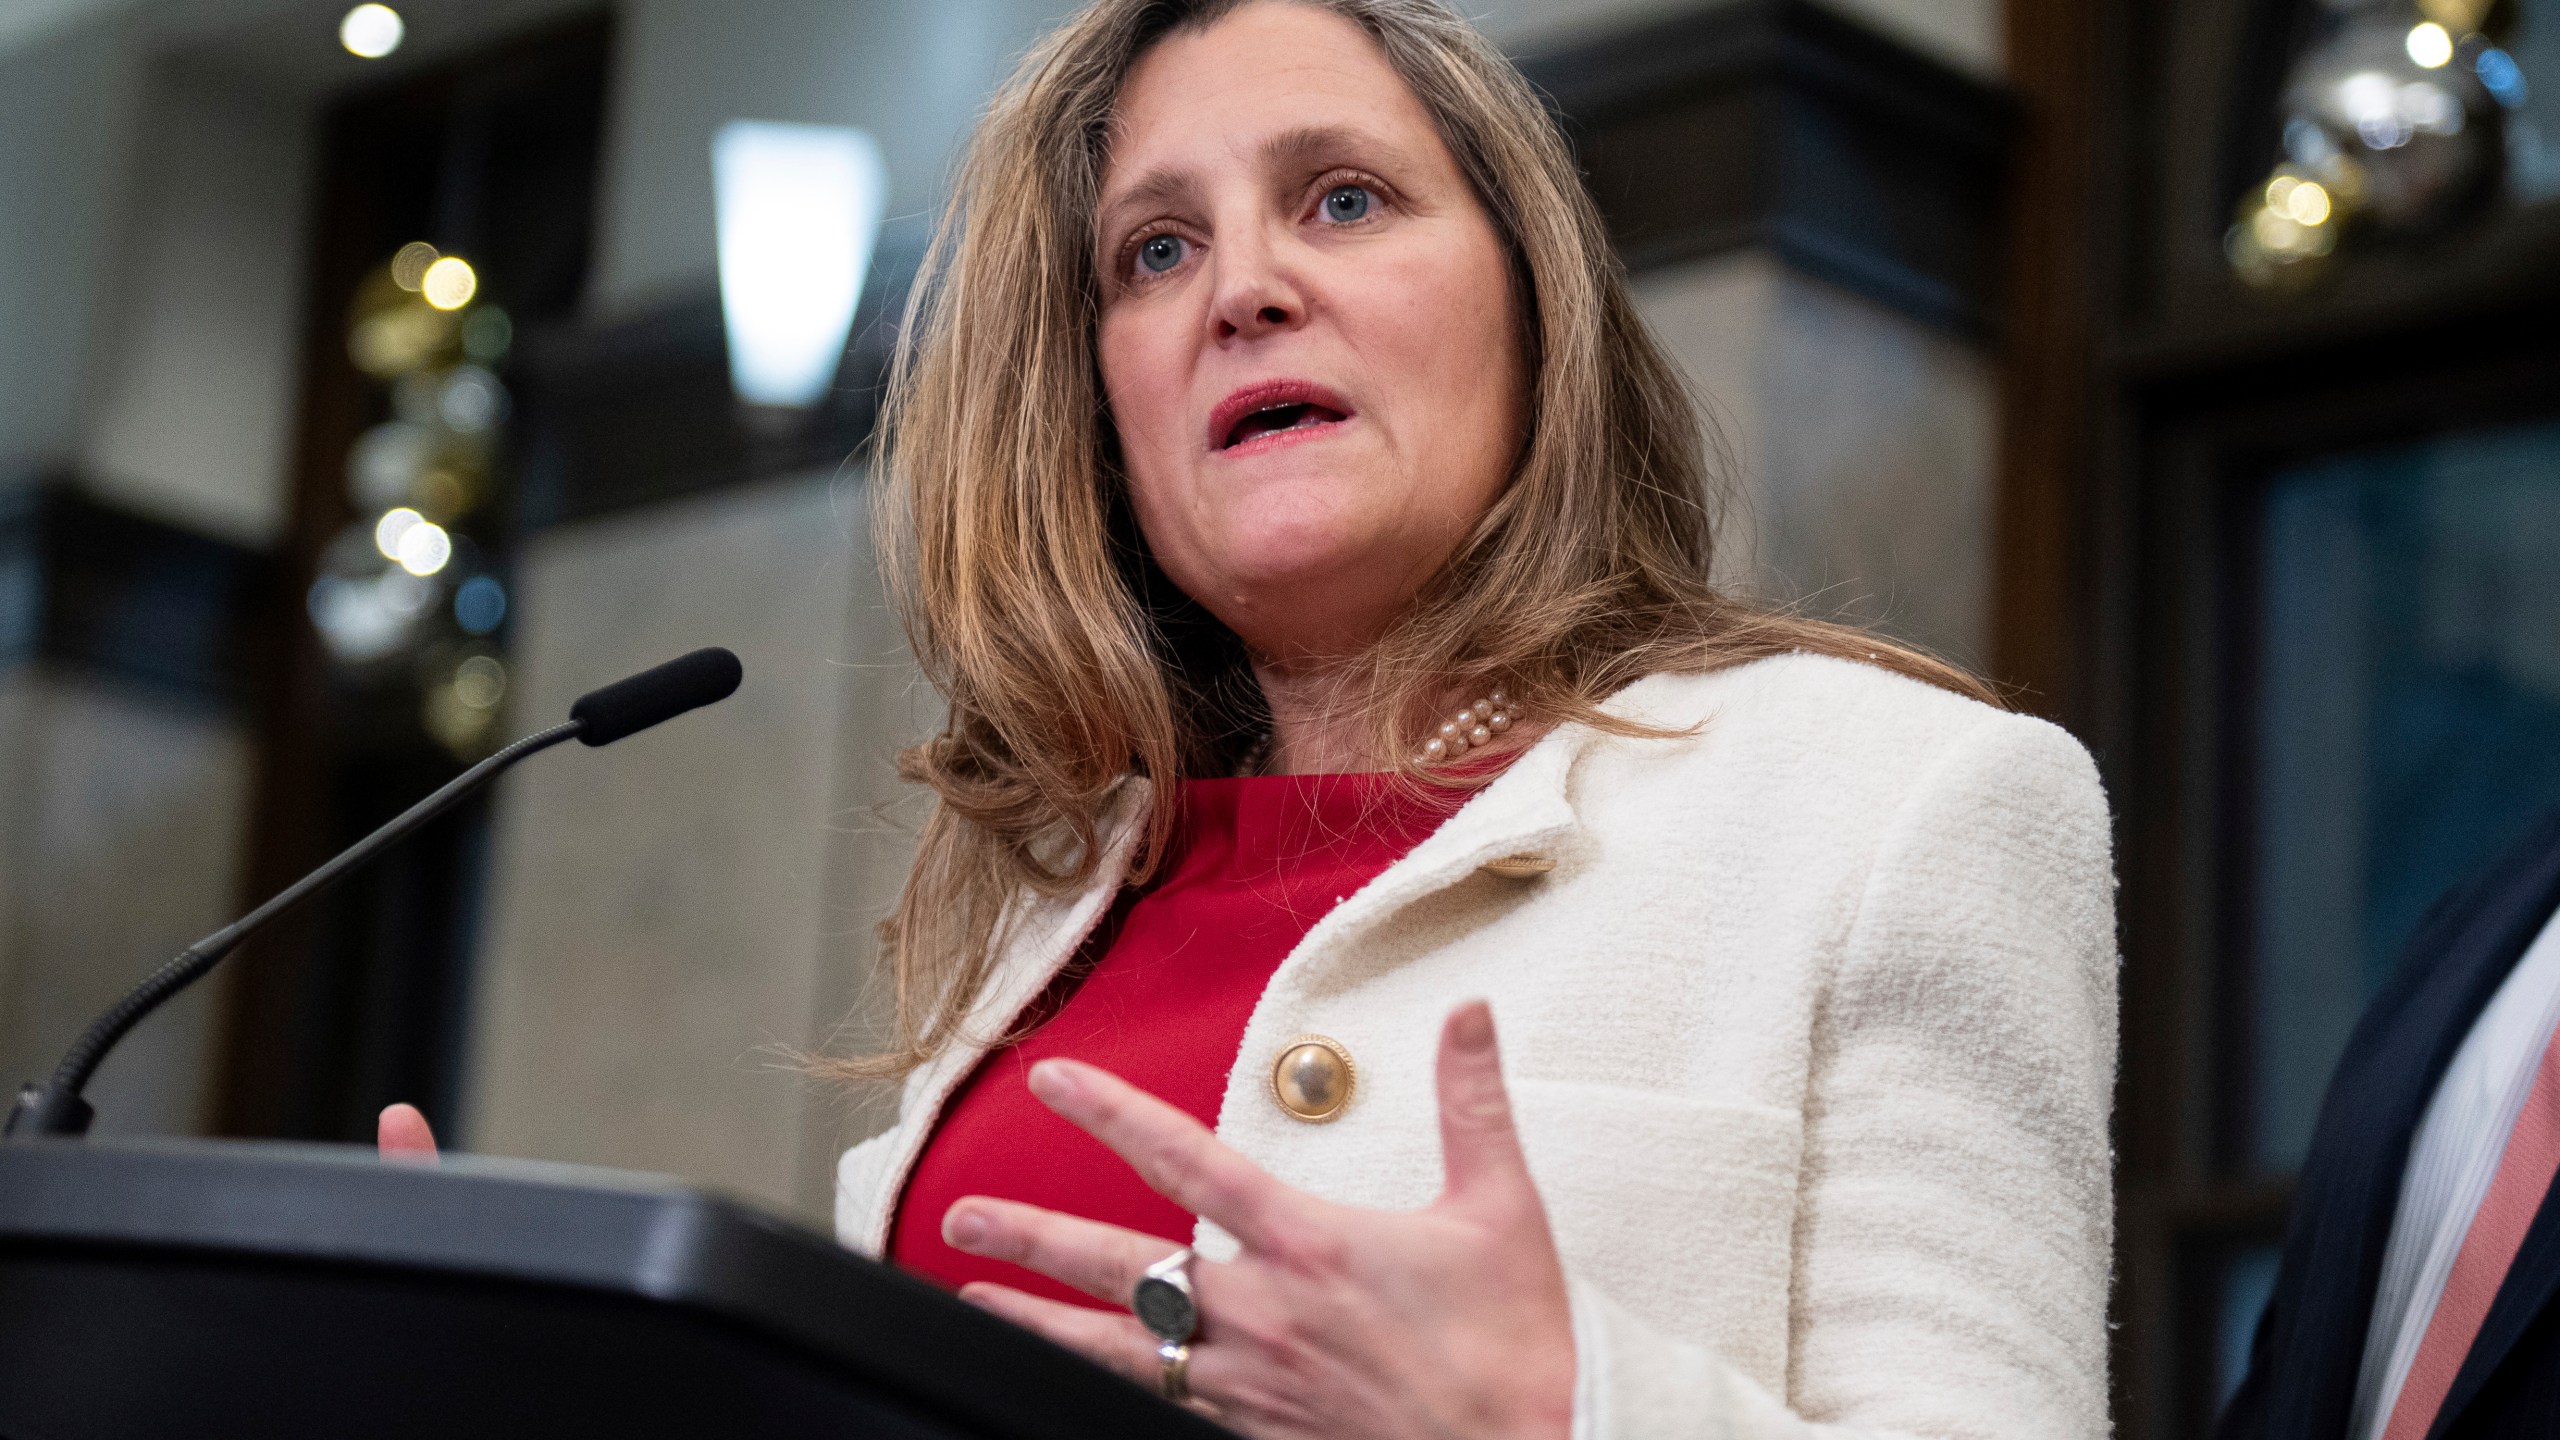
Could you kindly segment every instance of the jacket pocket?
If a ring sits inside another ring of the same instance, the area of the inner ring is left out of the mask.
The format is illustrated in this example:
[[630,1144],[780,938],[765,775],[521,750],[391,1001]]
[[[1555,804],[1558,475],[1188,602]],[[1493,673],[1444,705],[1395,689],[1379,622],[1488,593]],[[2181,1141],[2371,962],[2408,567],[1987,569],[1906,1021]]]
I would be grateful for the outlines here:
[[1680,1339],[1706,1345],[1753,1377],[1783,1394],[1791,1291],[1794,1215],[1803,1132],[1800,1116],[1778,1108],[1708,1102],[1691,1097],[1608,1085],[1522,1080],[1511,1085],[1525,1150],[1568,1272],[1600,1289],[1628,1311]]

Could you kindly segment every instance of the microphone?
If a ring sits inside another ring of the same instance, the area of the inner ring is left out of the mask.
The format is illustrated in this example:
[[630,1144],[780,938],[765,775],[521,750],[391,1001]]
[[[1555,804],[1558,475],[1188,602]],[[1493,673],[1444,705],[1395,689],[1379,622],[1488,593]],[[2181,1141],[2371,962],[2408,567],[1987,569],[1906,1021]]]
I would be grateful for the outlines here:
[[608,744],[734,694],[742,679],[741,662],[725,648],[701,649],[582,696],[572,707],[570,721],[519,739],[494,753],[234,923],[196,943],[141,982],[87,1028],[64,1055],[49,1082],[23,1085],[1,1136],[84,1136],[95,1114],[81,1093],[108,1051],[143,1018],[213,968],[253,932],[324,889],[480,789],[522,759],[575,737],[590,747]]

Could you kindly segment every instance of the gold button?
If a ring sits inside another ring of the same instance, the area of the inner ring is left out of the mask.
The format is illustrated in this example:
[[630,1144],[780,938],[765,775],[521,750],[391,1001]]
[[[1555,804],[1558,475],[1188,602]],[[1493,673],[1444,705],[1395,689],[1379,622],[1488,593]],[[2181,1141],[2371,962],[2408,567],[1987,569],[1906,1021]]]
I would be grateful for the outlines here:
[[1534,878],[1550,872],[1556,868],[1556,862],[1551,856],[1522,852],[1487,861],[1480,868],[1486,872],[1507,879],[1522,880]]
[[1347,1048],[1331,1038],[1313,1035],[1300,1037],[1283,1050],[1273,1068],[1271,1082],[1275,1098],[1285,1112],[1303,1121],[1322,1123],[1337,1117],[1348,1104],[1356,1084],[1356,1069]]

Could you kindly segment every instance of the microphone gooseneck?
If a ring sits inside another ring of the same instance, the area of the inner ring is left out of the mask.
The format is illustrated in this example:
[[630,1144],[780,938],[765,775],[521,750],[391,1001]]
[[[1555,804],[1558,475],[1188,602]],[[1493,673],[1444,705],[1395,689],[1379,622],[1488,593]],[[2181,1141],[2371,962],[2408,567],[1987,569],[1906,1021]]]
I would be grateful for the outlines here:
[[95,1112],[81,1094],[100,1063],[122,1037],[168,999],[210,971],[251,934],[453,807],[517,762],[575,737],[590,745],[602,745],[726,697],[737,689],[743,672],[734,654],[717,648],[697,651],[581,697],[567,722],[519,739],[483,760],[234,923],[196,943],[143,980],[85,1030],[64,1055],[49,1082],[23,1086],[2,1133],[9,1137],[85,1135]]

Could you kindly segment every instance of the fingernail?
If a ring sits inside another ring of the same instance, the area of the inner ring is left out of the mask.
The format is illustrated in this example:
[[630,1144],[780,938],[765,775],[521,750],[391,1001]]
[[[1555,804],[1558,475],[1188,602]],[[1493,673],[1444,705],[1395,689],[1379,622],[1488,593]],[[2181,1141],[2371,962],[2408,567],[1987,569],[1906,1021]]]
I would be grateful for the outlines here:
[[1035,1095],[1045,1101],[1053,1104],[1069,1100],[1075,1094],[1076,1084],[1071,1068],[1054,1060],[1044,1060],[1033,1067],[1029,1073],[1028,1082]]
[[1494,1045],[1494,1032],[1489,1006],[1480,1001],[1464,1003],[1453,1015],[1450,1024],[1450,1037],[1461,1048],[1469,1050],[1488,1050]]
[[987,1219],[976,1208],[956,1205],[945,1214],[944,1235],[945,1241],[956,1249],[972,1250],[985,1240],[989,1229]]

